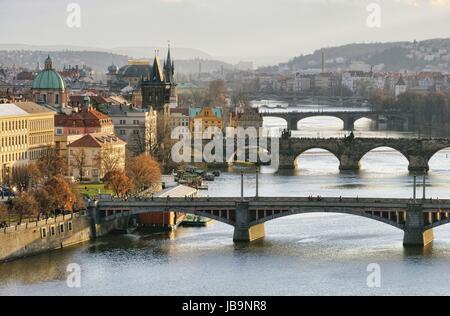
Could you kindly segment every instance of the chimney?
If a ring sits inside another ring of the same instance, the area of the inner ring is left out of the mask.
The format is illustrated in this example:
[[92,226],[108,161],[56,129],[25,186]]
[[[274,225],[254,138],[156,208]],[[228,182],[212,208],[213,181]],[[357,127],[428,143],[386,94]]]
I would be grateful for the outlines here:
[[323,49],[322,51],[322,73],[326,72],[325,71],[325,57]]

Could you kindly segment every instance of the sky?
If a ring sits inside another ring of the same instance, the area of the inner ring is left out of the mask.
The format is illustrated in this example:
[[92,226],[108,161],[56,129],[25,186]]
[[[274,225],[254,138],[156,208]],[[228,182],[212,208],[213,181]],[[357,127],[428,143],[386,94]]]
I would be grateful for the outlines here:
[[[310,53],[319,48],[358,42],[408,41],[442,37],[450,37],[450,0],[225,0],[11,0],[0,0],[0,43],[14,43],[40,45],[70,45],[109,48],[125,46],[165,46],[169,39],[173,46],[200,49],[214,56],[294,56]],[[374,2],[380,6],[381,27],[370,28],[367,24],[369,13],[366,6]],[[80,6],[80,27],[69,27],[67,23],[68,14],[67,7],[71,2]]]

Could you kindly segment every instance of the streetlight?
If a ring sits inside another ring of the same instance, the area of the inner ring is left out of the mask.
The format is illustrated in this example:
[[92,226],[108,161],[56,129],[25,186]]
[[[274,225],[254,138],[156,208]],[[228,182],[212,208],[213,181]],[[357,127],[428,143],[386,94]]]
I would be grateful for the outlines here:
[[424,202],[426,198],[426,171],[427,173],[426,169],[424,169],[423,180],[423,198]]
[[244,200],[244,174],[242,170],[241,173],[241,199]]
[[259,195],[259,166],[257,166],[256,169],[256,199],[258,199]]

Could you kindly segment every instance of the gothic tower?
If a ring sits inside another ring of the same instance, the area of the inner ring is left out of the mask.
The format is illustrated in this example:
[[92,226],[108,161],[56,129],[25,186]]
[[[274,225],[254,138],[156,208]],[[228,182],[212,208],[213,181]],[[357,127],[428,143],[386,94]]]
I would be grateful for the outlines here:
[[156,52],[150,76],[141,80],[141,90],[143,103],[143,108],[147,109],[152,108],[158,111],[162,111],[167,105],[175,103],[176,105],[176,84],[174,78],[175,69],[174,68],[174,63],[171,56],[170,47],[169,45],[167,58],[162,69]]

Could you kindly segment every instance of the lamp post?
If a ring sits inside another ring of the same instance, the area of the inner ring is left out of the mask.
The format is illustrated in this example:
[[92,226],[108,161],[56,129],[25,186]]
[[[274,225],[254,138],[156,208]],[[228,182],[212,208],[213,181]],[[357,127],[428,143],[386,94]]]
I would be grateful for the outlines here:
[[256,198],[260,197],[259,196],[259,168],[257,165],[256,170]]
[[241,199],[244,200],[244,174],[241,170]]
[[423,179],[423,200],[426,200],[426,170],[424,170]]

